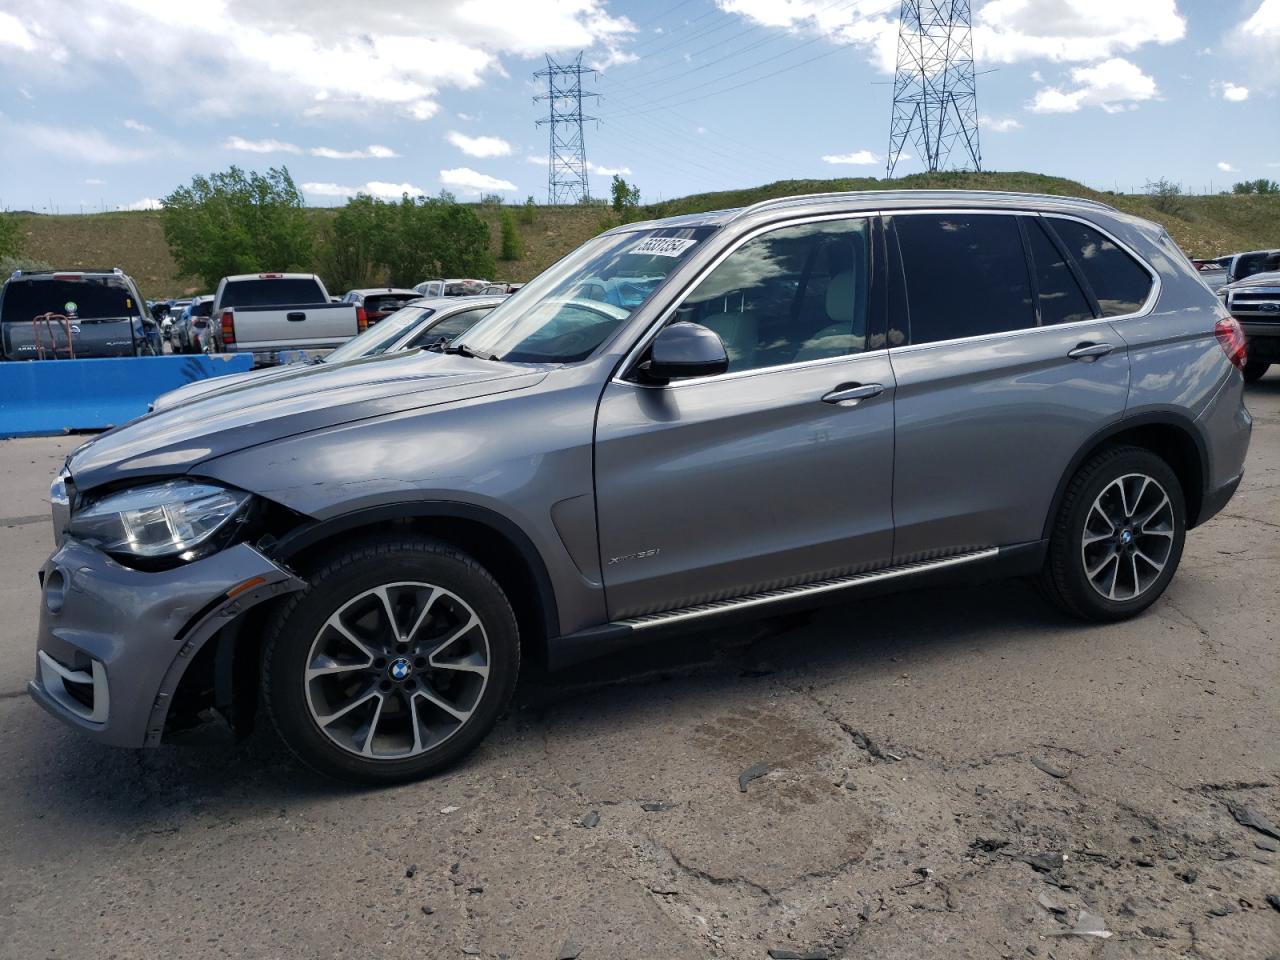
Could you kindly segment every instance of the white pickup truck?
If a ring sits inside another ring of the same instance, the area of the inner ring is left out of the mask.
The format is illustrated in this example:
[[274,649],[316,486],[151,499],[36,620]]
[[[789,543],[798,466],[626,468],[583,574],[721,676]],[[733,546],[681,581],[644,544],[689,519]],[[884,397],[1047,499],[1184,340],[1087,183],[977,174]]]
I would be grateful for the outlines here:
[[258,364],[268,364],[312,354],[323,354],[364,331],[368,324],[363,308],[350,303],[333,302],[320,279],[311,274],[263,273],[223,277],[217,286],[212,312],[216,349],[222,352],[251,352]]

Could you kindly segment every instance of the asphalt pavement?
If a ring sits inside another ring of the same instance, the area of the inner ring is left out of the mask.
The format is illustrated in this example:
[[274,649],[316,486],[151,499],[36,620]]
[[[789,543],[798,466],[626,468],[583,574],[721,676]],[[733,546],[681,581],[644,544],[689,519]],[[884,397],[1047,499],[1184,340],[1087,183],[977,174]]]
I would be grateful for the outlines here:
[[1264,829],[1280,823],[1280,369],[1247,391],[1256,426],[1244,484],[1223,514],[1189,536],[1181,568],[1165,597],[1136,621],[1096,627],[1064,619],[1023,582],[902,594],[826,609],[813,616],[677,638],[554,678],[526,677],[514,708],[480,750],[455,771],[420,784],[374,791],[336,787],[292,765],[267,729],[242,742],[130,752],[97,746],[56,723],[26,697],[38,597],[34,573],[50,548],[47,482],[77,437],[0,443],[0,957],[213,957],[762,958],[769,955],[841,958],[1267,958],[1280,956],[1280,842]]

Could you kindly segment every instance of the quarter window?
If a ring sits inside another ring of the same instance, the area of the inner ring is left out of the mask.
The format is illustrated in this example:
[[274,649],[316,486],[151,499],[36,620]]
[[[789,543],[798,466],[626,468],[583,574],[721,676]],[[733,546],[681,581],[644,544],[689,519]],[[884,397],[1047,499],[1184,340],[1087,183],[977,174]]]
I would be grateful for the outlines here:
[[693,321],[714,330],[724,343],[732,372],[858,353],[877,344],[868,342],[870,223],[865,218],[796,225],[777,229],[745,242],[704,278],[682,303],[673,321]]
[[955,214],[904,214],[893,217],[906,280],[911,342],[918,344],[1025,329],[1036,325],[1026,261],[1017,219],[1011,215]]
[[1079,266],[1098,303],[1103,317],[1120,316],[1137,312],[1147,299],[1153,283],[1151,275],[1127,253],[1099,231],[1081,222],[1057,217],[1041,218],[1051,225]]
[[1030,247],[1036,280],[1041,326],[1084,321],[1094,319],[1093,312],[1068,263],[1047,234],[1037,217],[1026,217],[1024,222]]

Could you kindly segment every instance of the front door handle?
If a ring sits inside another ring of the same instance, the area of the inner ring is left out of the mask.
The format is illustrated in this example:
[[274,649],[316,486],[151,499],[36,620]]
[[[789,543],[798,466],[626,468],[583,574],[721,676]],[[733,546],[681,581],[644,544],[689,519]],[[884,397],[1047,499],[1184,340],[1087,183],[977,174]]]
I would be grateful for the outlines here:
[[286,318],[288,321],[295,322],[305,321],[306,317],[306,312],[290,312],[286,314]]
[[878,383],[852,384],[842,385],[821,398],[826,403],[854,406],[861,401],[879,396],[884,390],[883,385]]
[[1115,349],[1112,344],[1104,342],[1086,342],[1078,345],[1067,353],[1068,358],[1090,362],[1109,354]]

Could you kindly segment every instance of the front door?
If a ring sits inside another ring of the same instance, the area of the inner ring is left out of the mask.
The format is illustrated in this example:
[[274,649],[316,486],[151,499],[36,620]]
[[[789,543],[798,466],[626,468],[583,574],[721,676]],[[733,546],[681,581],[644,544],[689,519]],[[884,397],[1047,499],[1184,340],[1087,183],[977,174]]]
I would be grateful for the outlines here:
[[887,563],[893,550],[892,489],[894,380],[883,333],[883,249],[873,217],[818,220],[768,229],[739,244],[692,288],[669,319],[701,323],[720,335],[731,362],[728,373],[655,386],[624,377],[610,381],[602,397],[596,429],[596,483],[602,567],[610,616],[618,619],[847,574]]

